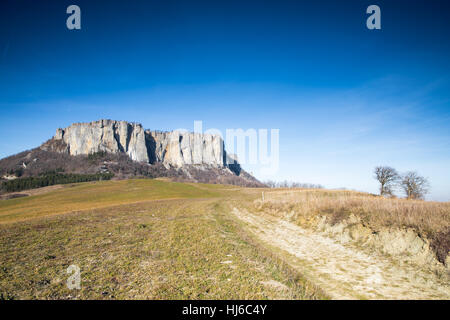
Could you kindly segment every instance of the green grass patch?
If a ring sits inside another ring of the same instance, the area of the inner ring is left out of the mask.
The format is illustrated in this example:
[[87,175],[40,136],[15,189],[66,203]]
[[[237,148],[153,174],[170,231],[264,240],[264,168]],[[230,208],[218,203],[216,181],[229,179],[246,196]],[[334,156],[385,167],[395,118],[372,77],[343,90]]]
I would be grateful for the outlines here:
[[69,212],[113,206],[128,203],[162,199],[205,198],[216,197],[220,195],[220,188],[224,186],[210,186],[170,182],[150,179],[135,179],[131,180],[103,181],[66,185],[61,189],[44,194],[22,198],[0,201],[0,223],[5,223],[18,221],[22,221],[27,219]]

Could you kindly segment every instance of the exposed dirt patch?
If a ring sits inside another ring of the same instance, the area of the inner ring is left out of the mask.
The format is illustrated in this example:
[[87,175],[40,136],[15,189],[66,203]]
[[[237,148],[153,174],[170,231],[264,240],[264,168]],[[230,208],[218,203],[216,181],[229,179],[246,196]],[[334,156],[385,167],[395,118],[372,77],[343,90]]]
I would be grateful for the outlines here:
[[321,287],[328,294],[334,298],[341,299],[450,299],[450,288],[448,277],[424,270],[412,264],[400,264],[386,256],[375,251],[369,252],[349,243],[344,243],[311,230],[304,229],[283,219],[262,213],[255,214],[244,210],[234,208],[233,213],[245,223],[253,234],[266,243],[286,254],[286,258],[292,266],[304,274],[307,279]]
[[278,281],[272,279],[267,281],[263,281],[260,283],[267,287],[274,289],[280,292],[285,292],[289,291],[289,288],[284,284]]
[[354,240],[376,249],[426,267],[438,264],[438,270],[445,266],[450,273],[450,260],[449,250],[450,244],[450,202],[435,202],[400,199],[391,199],[352,191],[310,190],[295,189],[265,192],[265,202],[258,199],[254,201],[251,211],[260,212],[284,219],[307,229],[311,228],[317,231],[319,223],[323,230],[319,230],[334,238],[344,242]]
[[[419,234],[412,228],[406,228],[384,227],[374,230],[363,224],[359,218],[351,214],[350,217],[334,225],[329,223],[327,218],[323,216],[317,216],[314,223],[310,223],[306,227],[336,240],[340,243],[345,244],[349,243],[366,250],[370,252],[376,250],[380,253],[388,255],[400,263],[413,264],[419,267],[435,272],[446,273],[445,266],[437,260],[435,252],[431,246],[429,240]],[[438,243],[437,246],[442,247],[442,243]]]
[[53,186],[49,186],[40,188],[17,192],[12,193],[8,193],[1,195],[0,194],[0,199],[5,200],[22,197],[38,195],[43,194],[60,189],[64,187],[63,185],[51,185]]
[[29,196],[27,195],[29,194],[12,193],[8,193],[10,194],[0,195],[0,200],[6,200],[20,198]]

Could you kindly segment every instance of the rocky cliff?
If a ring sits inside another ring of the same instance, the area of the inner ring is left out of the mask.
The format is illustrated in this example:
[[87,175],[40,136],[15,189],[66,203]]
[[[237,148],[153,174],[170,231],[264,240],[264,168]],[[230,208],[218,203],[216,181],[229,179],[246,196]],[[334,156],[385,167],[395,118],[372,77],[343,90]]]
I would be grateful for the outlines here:
[[57,129],[55,136],[40,146],[0,160],[0,181],[21,178],[40,176],[47,173],[84,174],[113,173],[115,179],[123,179],[137,177],[157,178],[162,177],[175,181],[230,184],[251,187],[260,187],[264,185],[242,169],[234,155],[225,153],[223,139],[218,135],[172,131],[168,132],[145,130],[140,124],[123,121],[101,120],[95,122],[85,123],[76,123],[64,129]]
[[224,156],[223,141],[219,135],[217,135],[173,131],[171,132],[165,132],[151,131],[147,130],[146,133],[147,140],[150,141],[148,149],[152,162],[162,162],[179,167],[185,165],[205,164],[215,166],[224,166]]
[[53,139],[57,141],[61,140],[67,146],[59,150],[61,152],[66,152],[72,155],[91,154],[104,151],[105,152],[114,153],[125,152],[132,160],[142,162],[149,162],[148,152],[146,146],[145,132],[140,124],[130,123],[123,121],[99,120],[99,121],[88,123],[76,123],[64,129],[57,129],[56,133]]
[[76,123],[64,129],[58,129],[52,140],[44,144],[41,148],[48,150],[74,155],[87,155],[99,152],[118,153],[125,153],[134,161],[154,164],[159,162],[180,168],[185,165],[207,165],[217,167],[226,166],[224,146],[222,138],[218,135],[184,132],[175,131],[167,132],[144,130],[140,124],[109,120],[100,120],[95,122],[85,123]]

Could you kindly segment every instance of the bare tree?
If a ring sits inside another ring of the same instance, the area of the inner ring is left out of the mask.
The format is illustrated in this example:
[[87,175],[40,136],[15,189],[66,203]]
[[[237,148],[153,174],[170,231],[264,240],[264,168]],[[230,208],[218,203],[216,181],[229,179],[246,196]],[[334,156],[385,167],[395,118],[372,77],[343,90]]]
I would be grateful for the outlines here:
[[399,175],[397,171],[393,168],[388,166],[379,166],[374,169],[375,177],[378,181],[380,184],[380,195],[392,195],[393,189],[393,188],[397,183],[399,180]]
[[429,188],[429,183],[427,179],[421,176],[419,176],[417,172],[410,171],[403,175],[401,179],[401,185],[408,199],[423,199],[428,192]]
[[268,180],[263,183],[265,184],[270,188],[276,188],[277,184],[276,182],[271,180]]

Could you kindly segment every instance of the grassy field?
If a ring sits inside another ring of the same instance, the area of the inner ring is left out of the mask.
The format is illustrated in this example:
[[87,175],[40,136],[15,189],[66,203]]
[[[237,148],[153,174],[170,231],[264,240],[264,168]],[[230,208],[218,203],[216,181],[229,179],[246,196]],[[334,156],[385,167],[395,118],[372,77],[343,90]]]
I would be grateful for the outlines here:
[[210,185],[175,183],[157,180],[143,179],[135,179],[133,180],[101,181],[97,182],[63,185],[61,189],[56,191],[42,194],[36,196],[13,199],[6,201],[0,201],[0,223],[6,223],[26,220],[30,218],[42,217],[57,214],[75,211],[108,207],[128,203],[147,201],[161,199],[211,198],[219,196],[217,185]]
[[[233,213],[236,208],[283,218],[287,215],[300,226],[313,217],[324,216],[333,224],[354,215],[373,230],[385,227],[413,228],[433,240],[434,249],[445,258],[449,250],[450,204],[396,199],[386,199],[358,192],[321,190],[277,190],[242,188],[232,186],[182,183],[147,179],[103,181],[51,187],[26,191],[31,196],[0,201],[0,299],[291,299],[328,299],[329,295],[303,277],[318,283],[309,277],[305,268],[292,263],[292,254],[258,238],[251,226]],[[69,277],[67,267],[77,265],[81,271],[81,289],[69,289],[66,284]],[[278,227],[267,227],[262,234],[266,235],[277,230],[281,232],[275,240],[282,240],[288,233],[280,231]],[[295,243],[301,236],[292,229],[290,243]],[[300,242],[292,248],[293,252],[302,246]],[[337,258],[331,251],[329,258]],[[354,273],[350,272],[347,276],[352,279]]]
[[[253,200],[256,196],[250,191],[228,186],[176,183],[154,180],[127,180],[98,182],[73,185],[29,197],[0,201],[0,299],[275,299],[317,299],[328,298],[320,290],[306,281],[277,256],[250,236],[240,224],[229,215],[229,202],[237,200]],[[70,265],[78,265],[81,271],[81,290],[69,289],[66,284],[68,278],[67,269]]]

